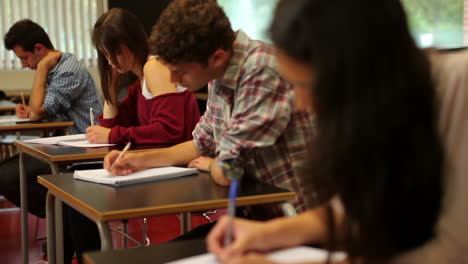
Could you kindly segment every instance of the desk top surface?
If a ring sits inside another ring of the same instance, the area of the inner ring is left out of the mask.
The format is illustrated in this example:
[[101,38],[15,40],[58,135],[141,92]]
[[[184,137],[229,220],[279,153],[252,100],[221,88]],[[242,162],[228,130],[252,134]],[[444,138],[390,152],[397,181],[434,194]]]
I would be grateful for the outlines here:
[[132,264],[149,263],[158,264],[196,255],[202,254],[207,252],[206,245],[204,240],[190,240],[186,241],[174,241],[165,243],[158,245],[154,245],[146,247],[132,248],[125,249],[93,252],[84,254],[84,264],[121,264],[134,263]]
[[[72,173],[56,175],[38,176],[38,182],[47,188],[57,197],[89,217],[103,221],[117,220],[159,215],[198,211],[227,207],[229,188],[215,184],[207,173],[203,173],[171,179],[138,184],[116,187],[73,179]],[[296,193],[257,182],[244,181],[240,188],[237,205],[242,206],[286,201],[294,199]]]
[[74,125],[74,121],[61,121],[59,122],[24,122],[13,124],[10,123],[0,124],[0,132],[15,131],[29,130],[42,129],[62,128],[66,128]]
[[11,111],[15,111],[15,106],[0,106],[0,112]]
[[[114,149],[120,150],[123,149],[124,145],[120,145],[108,147],[86,148],[76,147],[57,145],[50,145],[38,144],[26,143],[22,141],[17,141],[13,142],[17,147],[31,155],[37,158],[41,158],[51,162],[62,162],[66,163],[84,161],[102,160],[105,156],[109,152]],[[136,148],[128,152],[135,152],[147,150],[156,147],[149,145],[141,145],[134,147]]]

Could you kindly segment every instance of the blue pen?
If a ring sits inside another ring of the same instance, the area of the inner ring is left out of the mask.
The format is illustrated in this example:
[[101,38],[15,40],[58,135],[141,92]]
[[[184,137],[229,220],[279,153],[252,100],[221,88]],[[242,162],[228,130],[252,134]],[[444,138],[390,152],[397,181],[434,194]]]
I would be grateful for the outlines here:
[[229,216],[227,228],[224,239],[224,247],[228,247],[231,243],[232,239],[233,221],[235,216],[236,202],[238,187],[239,181],[238,179],[232,179],[230,185],[229,195],[228,216],[228,218]]

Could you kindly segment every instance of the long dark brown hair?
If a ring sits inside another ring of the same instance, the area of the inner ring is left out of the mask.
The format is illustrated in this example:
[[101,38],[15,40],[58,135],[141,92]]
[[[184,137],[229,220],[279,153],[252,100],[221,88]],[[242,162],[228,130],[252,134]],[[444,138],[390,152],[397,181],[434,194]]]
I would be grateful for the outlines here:
[[[112,68],[109,64],[103,52],[105,50],[108,52],[111,60],[116,61],[115,57],[121,52],[121,44],[125,45],[134,54],[136,62],[143,67],[146,61],[148,54],[147,34],[139,18],[129,11],[121,8],[114,8],[105,13],[98,19],[93,28],[92,39],[94,45],[98,53],[98,67],[100,75],[103,94],[106,101],[111,102],[111,97],[109,91],[110,86],[113,85],[111,77],[112,72]],[[116,85],[119,87],[125,86],[137,79],[136,75],[132,73],[128,73],[120,76]]]
[[[311,87],[317,118],[317,135],[311,148],[311,159],[307,174],[302,175],[306,193],[310,193],[321,184],[326,183],[322,188],[332,190],[341,200],[346,212],[343,239],[344,247],[353,261],[359,256],[366,263],[384,262],[401,253],[419,246],[433,237],[436,222],[440,212],[443,185],[442,176],[444,155],[437,127],[436,99],[428,60],[421,50],[417,48],[409,32],[405,13],[399,0],[364,0],[360,1],[338,0],[282,0],[278,5],[270,31],[272,39],[276,46],[291,57],[309,65],[314,72],[315,86]],[[329,230],[337,230],[333,223],[329,221]],[[337,241],[335,236],[328,241]]]

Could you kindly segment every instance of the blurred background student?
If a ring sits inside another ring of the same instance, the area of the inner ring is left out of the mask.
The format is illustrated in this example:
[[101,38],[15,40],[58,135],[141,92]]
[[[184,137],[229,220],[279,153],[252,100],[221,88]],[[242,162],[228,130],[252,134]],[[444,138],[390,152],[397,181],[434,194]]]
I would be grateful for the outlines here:
[[251,253],[305,244],[320,244],[331,250],[344,250],[348,256],[344,263],[468,263],[467,195],[468,179],[468,164],[463,160],[468,154],[468,141],[463,139],[468,131],[468,88],[465,80],[468,75],[468,51],[450,53],[425,53],[417,48],[408,30],[406,17],[400,2],[392,0],[354,2],[342,0],[282,0],[277,7],[270,33],[276,46],[280,70],[294,86],[298,105],[306,106],[317,115],[317,134],[311,152],[309,167],[300,175],[307,200],[314,197],[318,190],[326,190],[318,193],[330,199],[320,207],[311,209],[294,218],[284,218],[262,223],[239,219],[234,222],[234,243],[224,249],[222,243],[227,224],[227,217],[220,220],[207,238],[209,250],[217,255],[226,263],[272,263],[259,254]]

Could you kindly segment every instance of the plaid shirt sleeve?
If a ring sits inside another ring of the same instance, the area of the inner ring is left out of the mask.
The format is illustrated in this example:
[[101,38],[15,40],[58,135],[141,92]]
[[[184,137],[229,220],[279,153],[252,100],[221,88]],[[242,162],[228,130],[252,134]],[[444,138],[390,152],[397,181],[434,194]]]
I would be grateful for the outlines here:
[[199,121],[196,126],[192,134],[194,143],[198,151],[201,155],[213,157],[216,149],[216,145],[213,134],[213,114],[212,116],[213,107],[211,104],[211,99],[213,95],[209,93],[213,92],[209,87],[208,92],[209,94],[208,99],[206,106],[206,110],[203,116],[201,116]]
[[218,160],[221,161],[234,158],[242,158],[242,153],[253,148],[262,147],[273,145],[282,134],[288,125],[291,116],[292,108],[292,94],[287,86],[288,84],[275,72],[269,68],[265,67],[259,67],[247,72],[241,79],[235,95],[234,104],[228,124],[222,135],[217,152]]
[[81,84],[80,79],[72,72],[57,72],[55,76],[47,78],[50,80],[47,86],[47,89],[43,104],[44,109],[46,110],[49,115],[55,115],[65,111],[71,107],[73,100],[81,94],[83,87]]

